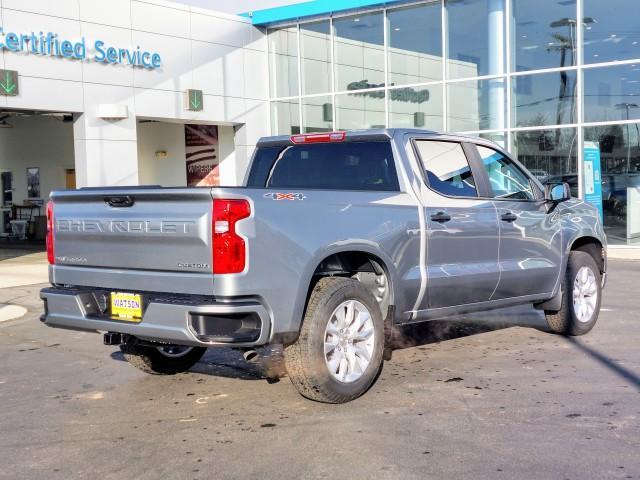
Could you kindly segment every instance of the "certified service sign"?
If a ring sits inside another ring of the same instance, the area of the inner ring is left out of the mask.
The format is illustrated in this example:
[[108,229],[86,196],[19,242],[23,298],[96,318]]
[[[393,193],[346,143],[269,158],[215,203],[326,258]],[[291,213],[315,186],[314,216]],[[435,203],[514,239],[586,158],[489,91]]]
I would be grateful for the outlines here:
[[91,45],[91,53],[88,53],[87,42],[85,38],[71,40],[62,38],[54,32],[22,33],[7,31],[0,26],[0,51],[19,52],[30,54],[73,59],[82,61],[89,60],[109,64],[127,65],[149,69],[159,69],[162,64],[162,59],[159,53],[147,51],[138,46],[134,48],[108,45],[103,41],[95,40]]

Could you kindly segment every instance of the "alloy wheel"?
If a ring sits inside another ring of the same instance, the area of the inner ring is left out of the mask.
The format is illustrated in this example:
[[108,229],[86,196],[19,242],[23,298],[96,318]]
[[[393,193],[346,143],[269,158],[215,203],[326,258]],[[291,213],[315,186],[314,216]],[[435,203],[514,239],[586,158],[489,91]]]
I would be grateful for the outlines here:
[[343,383],[352,383],[361,378],[371,361],[375,344],[375,332],[373,320],[367,307],[357,300],[346,300],[339,305],[332,314],[325,330],[324,345],[324,350],[326,365],[333,378]]

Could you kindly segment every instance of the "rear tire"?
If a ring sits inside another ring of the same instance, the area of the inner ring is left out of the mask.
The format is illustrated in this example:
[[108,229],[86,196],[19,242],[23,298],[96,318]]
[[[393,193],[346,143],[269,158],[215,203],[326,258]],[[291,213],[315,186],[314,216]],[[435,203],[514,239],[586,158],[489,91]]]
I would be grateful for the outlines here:
[[312,291],[305,313],[299,337],[296,342],[286,347],[284,351],[285,365],[290,379],[300,394],[309,399],[327,403],[344,403],[355,399],[365,393],[376,380],[381,370],[384,345],[384,322],[377,302],[369,290],[356,280],[338,277],[321,278]]
[[171,375],[187,371],[197,363],[205,353],[207,349],[203,347],[184,347],[173,345],[168,345],[158,344],[158,346],[142,345],[137,342],[137,339],[134,338],[119,346],[126,360],[132,365],[148,374],[165,375]]
[[568,259],[566,271],[561,285],[563,293],[562,305],[558,312],[545,311],[546,320],[550,331],[557,334],[575,336],[583,335],[589,332],[596,324],[600,310],[601,300],[601,276],[600,271],[593,257],[584,251],[571,251]]

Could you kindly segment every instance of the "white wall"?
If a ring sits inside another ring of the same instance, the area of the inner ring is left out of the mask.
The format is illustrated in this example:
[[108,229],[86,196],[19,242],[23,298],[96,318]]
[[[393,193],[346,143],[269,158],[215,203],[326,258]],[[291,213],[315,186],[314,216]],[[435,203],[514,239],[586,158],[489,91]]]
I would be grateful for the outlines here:
[[71,123],[67,123],[48,117],[33,116],[31,117],[10,117],[5,121],[14,128],[0,128],[0,171],[11,171],[13,175],[13,204],[23,204],[27,196],[27,190],[26,167],[40,167],[40,180],[41,198],[46,201],[51,190],[65,188],[65,169],[74,169],[74,163],[73,127]]
[[[245,18],[161,0],[117,0],[106,2],[91,0],[30,1],[18,0],[2,0],[0,10],[4,31],[28,34],[32,32],[51,31],[70,41],[86,40],[88,59],[84,61],[5,51],[0,53],[0,68],[16,70],[20,73],[20,95],[15,97],[0,97],[0,107],[81,113],[74,124],[75,153],[79,186],[133,184],[139,181],[137,153],[137,119],[146,118],[175,121],[236,125],[235,156],[243,161],[252,150],[258,138],[269,133],[269,116],[266,102],[268,80],[264,35]],[[96,39],[118,48],[141,48],[162,55],[162,67],[154,70],[118,65],[108,65],[93,60],[93,45]],[[190,88],[204,90],[204,109],[200,112],[189,112],[184,109],[184,92]],[[125,105],[128,109],[128,118],[119,120],[98,119],[97,110],[101,104]]]
[[[153,122],[138,124],[138,143],[139,181],[140,185],[186,186],[185,126],[180,124]],[[167,151],[167,157],[159,159],[155,157],[156,151]]]

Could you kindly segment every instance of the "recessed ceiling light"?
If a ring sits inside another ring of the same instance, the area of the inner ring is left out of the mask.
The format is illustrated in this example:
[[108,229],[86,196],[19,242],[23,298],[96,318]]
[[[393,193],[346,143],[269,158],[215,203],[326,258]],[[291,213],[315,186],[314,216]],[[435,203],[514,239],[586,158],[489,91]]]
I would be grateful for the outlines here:
[[354,18],[354,22],[359,22],[360,20],[360,18]]
[[599,54],[595,54],[592,56],[596,57],[599,57]]
[[395,31],[400,31],[400,28],[399,27],[395,27],[394,30]]
[[617,35],[615,34],[611,34],[610,37],[613,38],[617,37]]
[[522,35],[522,38],[527,38],[527,35]]
[[634,41],[633,43],[632,41],[632,45],[637,45],[638,43],[638,41]]
[[553,42],[549,42],[548,45],[548,46],[552,46],[555,44]]

